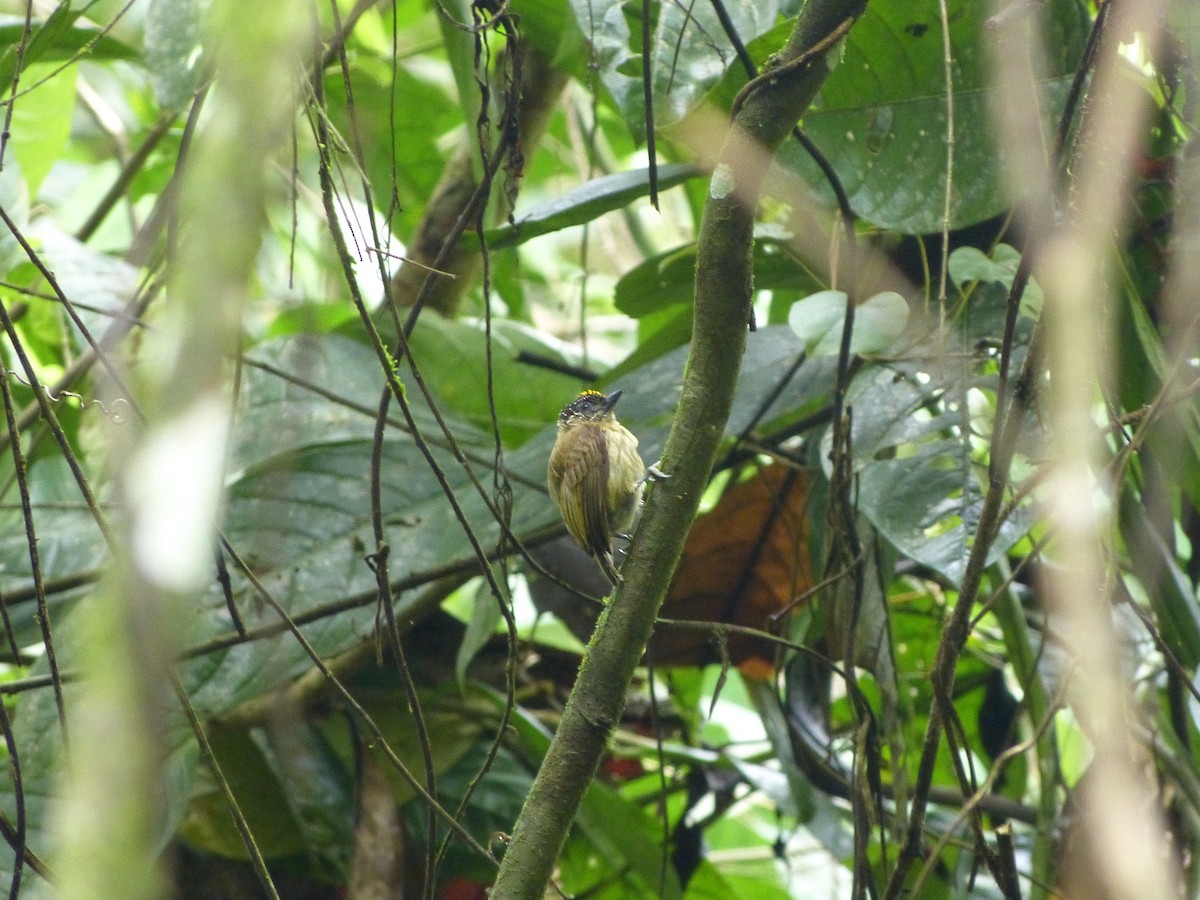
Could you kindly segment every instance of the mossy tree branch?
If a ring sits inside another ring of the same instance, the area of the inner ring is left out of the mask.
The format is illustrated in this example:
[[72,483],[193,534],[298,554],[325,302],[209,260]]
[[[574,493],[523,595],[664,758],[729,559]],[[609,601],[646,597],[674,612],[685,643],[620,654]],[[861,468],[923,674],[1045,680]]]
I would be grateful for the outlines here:
[[713,176],[699,236],[693,340],[677,412],[662,461],[671,478],[652,491],[624,568],[624,580],[598,623],[555,738],[519,816],[492,894],[493,898],[542,898],[566,835],[623,710],[628,686],[640,661],[719,450],[745,349],[752,294],[752,232],[760,186],[770,158],[811,102],[824,81],[850,23],[865,10],[866,0],[809,0],[773,66],[741,94]]

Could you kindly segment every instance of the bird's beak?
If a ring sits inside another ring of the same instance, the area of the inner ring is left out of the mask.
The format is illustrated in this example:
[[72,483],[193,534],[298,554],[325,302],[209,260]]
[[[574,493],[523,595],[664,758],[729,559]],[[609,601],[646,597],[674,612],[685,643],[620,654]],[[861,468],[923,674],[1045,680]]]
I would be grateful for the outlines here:
[[622,394],[622,390],[617,390],[611,394],[607,395],[603,409],[605,413],[612,411]]

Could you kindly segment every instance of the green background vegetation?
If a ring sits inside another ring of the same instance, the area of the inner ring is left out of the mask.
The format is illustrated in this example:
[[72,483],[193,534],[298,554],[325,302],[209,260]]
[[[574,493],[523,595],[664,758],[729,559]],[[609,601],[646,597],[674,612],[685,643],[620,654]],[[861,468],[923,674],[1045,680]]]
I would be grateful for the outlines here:
[[[590,596],[580,561],[559,564],[563,530],[543,483],[558,410],[585,386],[624,391],[618,410],[649,462],[660,456],[679,403],[692,330],[698,242],[712,163],[749,68],[772,67],[804,6],[797,0],[657,3],[551,0],[241,4],[228,0],[1,2],[0,293],[7,428],[0,457],[0,585],[7,778],[0,778],[0,883],[21,896],[396,896],[482,896],[557,723],[589,631],[550,609],[548,568]],[[1195,333],[1200,186],[1195,145],[1200,17],[1186,0],[1139,19],[1134,4],[1057,0],[1002,10],[971,0],[871,0],[830,57],[834,65],[764,183],[751,253],[755,323],[736,385],[729,420],[703,509],[769,465],[807,472],[807,515],[795,538],[821,585],[797,584],[765,673],[740,674],[711,625],[706,666],[654,665],[636,678],[606,761],[585,794],[553,876],[566,895],[613,897],[1041,896],[1088,893],[1089,779],[1114,741],[1143,777],[1111,800],[1153,810],[1164,871],[1189,896],[1200,890],[1199,601],[1200,416]],[[1070,656],[1077,621],[1051,582],[1075,564],[1054,481],[1068,428],[1087,448],[1097,608],[1117,653],[1116,739],[1099,732]],[[1055,336],[1074,331],[1097,340],[1080,422],[1063,416],[1054,396],[1074,358]],[[1098,277],[1086,316],[1054,325],[1059,310],[1072,234]],[[1092,215],[1086,160],[1109,137],[1123,147],[1097,155],[1125,162],[1109,186],[1125,207],[1109,220]],[[1107,76],[1133,93],[1126,136],[1090,132]],[[855,299],[854,331],[844,346],[847,293]],[[1099,886],[1126,897],[1101,865]]]

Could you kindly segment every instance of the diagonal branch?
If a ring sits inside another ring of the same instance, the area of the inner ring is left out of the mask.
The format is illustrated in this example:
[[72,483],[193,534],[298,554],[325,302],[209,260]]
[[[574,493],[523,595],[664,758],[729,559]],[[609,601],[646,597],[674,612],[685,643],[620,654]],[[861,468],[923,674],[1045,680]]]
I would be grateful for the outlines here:
[[866,1],[811,0],[805,7],[771,74],[743,93],[712,178],[699,237],[693,343],[682,387],[682,396],[664,454],[664,464],[673,477],[652,492],[624,570],[625,578],[598,624],[557,733],[519,817],[491,896],[498,898],[541,898],[568,830],[624,707],[626,692],[649,637],[720,446],[745,348],[752,296],[751,253],[757,197],[771,157],[814,98],[836,58],[841,35],[866,6]]

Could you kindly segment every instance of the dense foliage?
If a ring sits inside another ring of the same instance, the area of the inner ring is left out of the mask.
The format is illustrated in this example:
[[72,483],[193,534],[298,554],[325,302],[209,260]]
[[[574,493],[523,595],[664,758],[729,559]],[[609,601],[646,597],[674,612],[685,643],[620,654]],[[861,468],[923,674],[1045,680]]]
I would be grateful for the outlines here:
[[[687,367],[703,209],[747,172],[713,167],[731,117],[764,85],[805,4],[797,0],[701,0],[697,4],[549,0],[239,4],[236,0],[0,1],[0,304],[3,431],[0,564],[6,777],[0,779],[0,881],[19,896],[315,897],[483,896],[556,725],[608,586],[568,539],[543,483],[558,411],[584,387],[623,391],[618,410],[649,462],[661,456]],[[836,63],[764,179],[752,249],[754,319],[736,386],[723,444],[639,677],[555,867],[558,890],[589,897],[1138,896],[1200,893],[1200,556],[1200,417],[1195,300],[1200,292],[1199,13],[1190,2],[871,0],[819,49]]]

